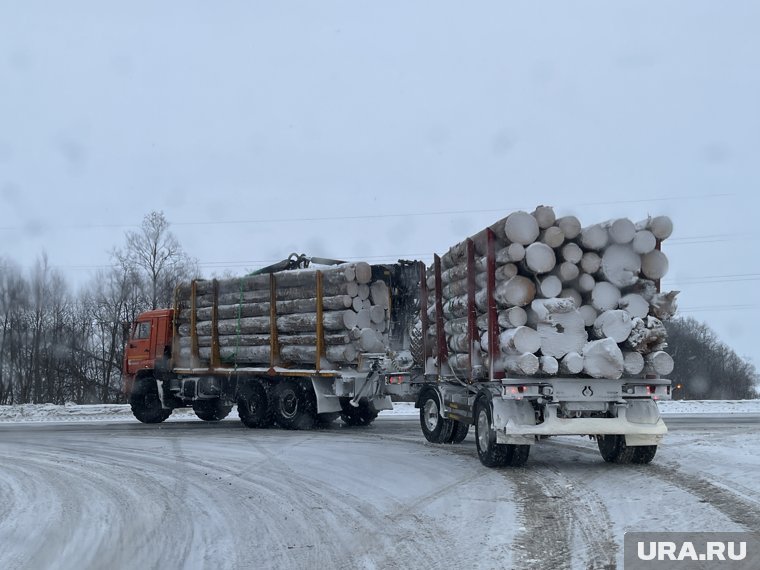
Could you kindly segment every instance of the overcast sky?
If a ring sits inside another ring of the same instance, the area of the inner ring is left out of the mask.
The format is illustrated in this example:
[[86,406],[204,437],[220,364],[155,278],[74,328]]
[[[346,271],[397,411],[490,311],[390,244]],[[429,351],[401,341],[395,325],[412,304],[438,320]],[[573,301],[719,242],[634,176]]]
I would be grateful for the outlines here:
[[544,2],[122,2],[0,2],[0,256],[30,268],[43,250],[77,288],[109,261],[109,250],[152,209],[163,210],[188,253],[199,260],[205,276],[229,270],[237,275],[298,252],[339,258],[389,262],[400,257],[426,260],[513,210],[547,204],[588,224],[622,216],[638,220],[649,214],[669,214],[676,230],[664,247],[672,262],[666,288],[679,289],[682,311],[707,322],[741,354],[760,364],[757,336],[760,235],[756,224],[760,203],[760,8],[758,1]]

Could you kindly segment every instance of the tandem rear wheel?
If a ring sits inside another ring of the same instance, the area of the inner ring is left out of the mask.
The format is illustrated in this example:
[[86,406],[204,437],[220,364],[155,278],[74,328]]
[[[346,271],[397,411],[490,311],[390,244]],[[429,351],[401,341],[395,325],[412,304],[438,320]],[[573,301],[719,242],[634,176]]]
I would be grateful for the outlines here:
[[492,420],[493,415],[492,402],[487,396],[479,396],[475,404],[475,436],[479,459],[485,467],[502,467],[506,466],[517,467],[524,466],[529,457],[530,445],[498,444]]
[[624,464],[649,464],[654,459],[657,449],[657,445],[631,446],[626,445],[624,435],[601,435],[596,437],[598,448],[604,461],[609,463]]
[[232,406],[225,403],[219,398],[213,398],[215,399],[199,400],[195,400],[192,405],[194,412],[199,419],[209,422],[222,420],[228,416],[231,410]]
[[428,388],[421,396],[419,400],[420,418],[420,423],[421,429],[427,441],[434,443],[461,443],[466,437],[469,431],[469,424],[455,420],[441,417],[441,408],[440,397],[437,391]]

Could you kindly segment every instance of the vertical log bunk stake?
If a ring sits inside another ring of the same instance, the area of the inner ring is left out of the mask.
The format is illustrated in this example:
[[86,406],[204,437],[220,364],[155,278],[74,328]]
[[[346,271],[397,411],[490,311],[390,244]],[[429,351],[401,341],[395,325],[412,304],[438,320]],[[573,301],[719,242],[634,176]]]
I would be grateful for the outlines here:
[[270,324],[270,374],[274,374],[274,369],[279,363],[279,348],[277,322],[276,289],[276,278],[274,273],[270,273],[269,291],[270,293],[270,312],[269,316]]
[[193,280],[191,284],[191,313],[190,317],[191,349],[191,368],[198,368],[200,364],[199,348],[197,330],[197,281]]
[[437,254],[434,257],[435,287],[435,306],[436,328],[437,345],[438,375],[440,376],[442,372],[442,367],[448,358],[448,349],[445,337],[444,328],[442,294],[441,259]]
[[429,353],[428,342],[428,331],[429,327],[428,310],[428,291],[427,284],[426,267],[423,262],[418,262],[420,277],[420,312],[422,343],[422,360],[423,374],[427,374],[427,358]]
[[321,366],[321,360],[325,350],[324,335],[323,310],[323,276],[321,271],[316,271],[316,346],[315,369],[319,373]]
[[504,378],[505,374],[503,368],[496,369],[498,361],[497,356],[499,353],[499,330],[496,303],[494,296],[496,284],[495,283],[495,274],[496,266],[495,259],[496,237],[493,231],[489,228],[487,231],[487,272],[486,276],[487,288],[488,334],[489,356],[489,381],[498,380]]
[[210,368],[217,368],[221,366],[221,361],[219,345],[218,323],[219,319],[218,309],[219,301],[219,286],[218,281],[214,278],[213,283],[212,322],[211,325],[212,338]]
[[178,330],[179,310],[179,285],[174,290],[173,306],[172,329],[171,358],[169,364],[169,368],[174,368],[175,364],[179,359],[180,350]]
[[472,239],[467,239],[466,243],[467,249],[467,328],[468,354],[468,366],[467,379],[471,384],[475,379],[473,370],[474,362],[474,345],[477,334],[477,326],[476,322],[477,316],[475,300],[475,247]]

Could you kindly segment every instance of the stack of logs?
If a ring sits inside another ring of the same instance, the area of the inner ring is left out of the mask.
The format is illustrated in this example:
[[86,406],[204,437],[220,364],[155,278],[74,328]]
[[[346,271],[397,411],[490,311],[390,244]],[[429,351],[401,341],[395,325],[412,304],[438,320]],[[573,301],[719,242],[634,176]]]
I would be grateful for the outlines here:
[[[672,221],[665,216],[651,217],[638,223],[623,218],[583,227],[575,216],[556,217],[552,207],[540,206],[533,213],[515,212],[490,227],[496,240],[494,296],[498,311],[499,353],[494,360],[494,368],[512,375],[586,375],[596,378],[636,377],[645,374],[668,375],[673,369],[673,359],[665,352],[666,334],[662,321],[674,313],[676,292],[659,293],[659,281],[667,271],[668,261],[658,245],[672,233]],[[455,373],[466,374],[470,369],[470,350],[475,375],[486,375],[489,363],[486,238],[485,230],[472,238],[475,249],[475,298],[478,334],[471,346],[468,331],[467,241],[457,244],[441,257],[441,288],[443,307],[443,326],[449,355],[448,364]],[[428,347],[436,344],[435,272],[432,266],[427,272],[429,333]]]
[[[179,366],[206,365],[214,361],[214,324],[215,322],[219,364],[272,365],[316,365],[318,360],[318,322],[321,317],[324,349],[319,359],[321,369],[355,363],[359,353],[384,352],[388,342],[389,314],[390,303],[388,286],[381,280],[373,280],[372,268],[365,262],[319,268],[321,285],[314,269],[288,271],[215,281],[196,281],[194,286],[180,287],[177,292],[179,351]],[[198,353],[193,355],[193,323]],[[195,317],[193,317],[193,295],[195,299]],[[322,301],[318,311],[318,296]]]

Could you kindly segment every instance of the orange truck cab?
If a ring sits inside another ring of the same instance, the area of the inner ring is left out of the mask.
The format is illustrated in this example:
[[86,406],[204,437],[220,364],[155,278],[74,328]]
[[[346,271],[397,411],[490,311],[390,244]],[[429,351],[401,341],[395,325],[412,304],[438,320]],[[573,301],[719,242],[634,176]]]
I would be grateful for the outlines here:
[[133,388],[135,378],[142,370],[152,370],[156,368],[156,363],[162,359],[170,357],[171,350],[173,310],[169,309],[161,309],[141,313],[133,324],[129,340],[125,349],[123,365],[124,385],[125,394],[130,395]]

